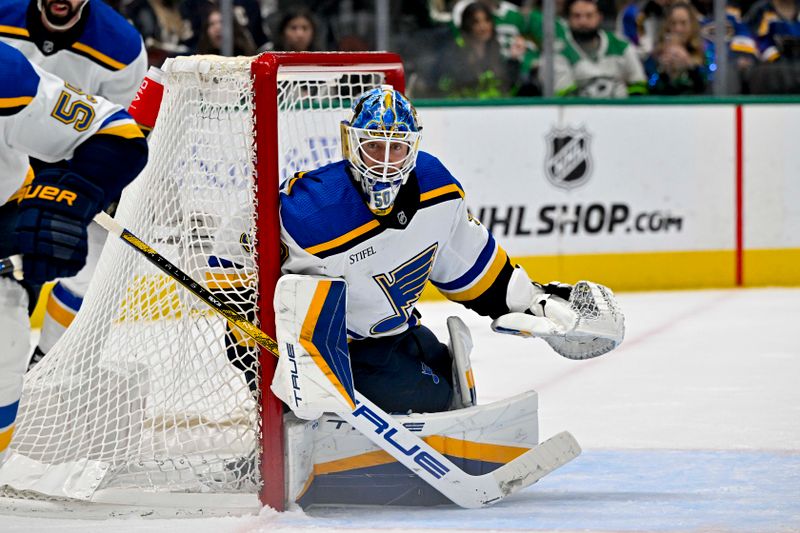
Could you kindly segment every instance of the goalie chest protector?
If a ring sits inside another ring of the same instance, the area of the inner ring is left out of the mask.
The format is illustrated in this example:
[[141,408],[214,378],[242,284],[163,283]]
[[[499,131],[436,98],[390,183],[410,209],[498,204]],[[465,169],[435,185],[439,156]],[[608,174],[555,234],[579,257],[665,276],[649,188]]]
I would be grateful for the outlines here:
[[[354,339],[397,334],[418,323],[413,308],[429,279],[447,281],[453,277],[451,270],[466,271],[473,261],[461,265],[448,259],[449,255],[477,256],[489,237],[486,231],[484,238],[459,240],[453,238],[457,225],[471,222],[466,212],[463,188],[436,158],[420,151],[415,171],[403,187],[391,212],[379,218],[369,210],[362,198],[356,182],[350,177],[347,161],[337,162],[308,173],[302,173],[285,183],[281,192],[281,236],[284,248],[282,272],[344,278],[348,284],[348,337]],[[460,254],[453,254],[456,248],[464,248]]]

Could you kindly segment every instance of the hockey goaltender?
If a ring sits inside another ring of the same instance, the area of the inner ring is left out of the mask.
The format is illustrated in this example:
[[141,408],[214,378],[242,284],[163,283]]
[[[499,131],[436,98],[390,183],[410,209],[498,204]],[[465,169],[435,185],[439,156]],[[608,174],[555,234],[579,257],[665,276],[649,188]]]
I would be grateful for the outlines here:
[[414,106],[396,89],[386,85],[367,91],[354,101],[352,119],[341,124],[343,160],[297,175],[283,184],[280,198],[281,236],[285,254],[275,300],[280,358],[272,389],[292,410],[287,423],[288,497],[302,505],[328,503],[430,505],[451,501],[468,508],[490,504],[530,484],[578,455],[580,448],[566,431],[539,445],[536,392],[530,392],[492,404],[478,406],[469,358],[472,342],[465,324],[455,316],[448,319],[449,345],[442,344],[421,321],[415,306],[428,280],[449,299],[492,319],[493,331],[544,339],[562,356],[581,360],[607,353],[622,341],[625,321],[610,289],[585,280],[575,284],[533,282],[523,268],[515,266],[487,229],[468,212],[463,187],[436,157],[419,150],[422,129]]

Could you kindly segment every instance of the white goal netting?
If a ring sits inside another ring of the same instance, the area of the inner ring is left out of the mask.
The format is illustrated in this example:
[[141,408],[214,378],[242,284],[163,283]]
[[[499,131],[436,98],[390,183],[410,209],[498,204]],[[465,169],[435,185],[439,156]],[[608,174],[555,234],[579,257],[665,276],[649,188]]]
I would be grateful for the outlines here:
[[[202,303],[120,241],[108,240],[81,312],[58,344],[27,376],[8,462],[0,469],[0,489],[6,498],[38,498],[92,502],[113,489],[146,493],[256,493],[261,482],[258,471],[260,418],[257,349]],[[124,194],[115,218],[215,294],[258,323],[272,318],[271,309],[256,310],[259,290],[256,233],[259,200],[278,192],[262,188],[254,179],[254,101],[249,58],[228,59],[195,57],[174,60],[166,67],[164,100],[150,140],[149,166]],[[278,142],[280,180],[340,158],[338,122],[346,116],[351,96],[384,81],[381,73],[340,69],[294,69],[278,75],[278,137],[257,142]]]

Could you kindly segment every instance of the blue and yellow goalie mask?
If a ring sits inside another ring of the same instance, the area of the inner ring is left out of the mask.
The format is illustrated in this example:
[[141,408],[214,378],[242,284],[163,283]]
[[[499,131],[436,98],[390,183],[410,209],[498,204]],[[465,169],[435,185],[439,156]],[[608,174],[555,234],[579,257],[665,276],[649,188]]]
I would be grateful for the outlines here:
[[369,208],[378,215],[390,212],[401,187],[407,180],[416,163],[421,129],[413,106],[406,97],[389,85],[383,85],[363,93],[354,103],[352,120],[341,122],[343,157],[351,163],[355,175],[365,195]]

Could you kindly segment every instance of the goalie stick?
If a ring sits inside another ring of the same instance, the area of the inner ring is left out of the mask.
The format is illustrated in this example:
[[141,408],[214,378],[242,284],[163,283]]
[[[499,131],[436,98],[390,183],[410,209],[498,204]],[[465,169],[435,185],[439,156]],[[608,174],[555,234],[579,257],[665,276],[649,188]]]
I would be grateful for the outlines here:
[[[561,432],[490,473],[474,476],[466,473],[438,451],[400,424],[396,420],[355,390],[355,409],[343,409],[336,413],[374,443],[456,504],[466,508],[476,508],[494,504],[509,495],[524,489],[581,454],[580,446],[569,432]],[[93,219],[102,227],[125,242],[163,272],[175,280],[275,356],[279,357],[277,342],[235,310],[220,300],[196,281],[105,213],[101,212]]]

